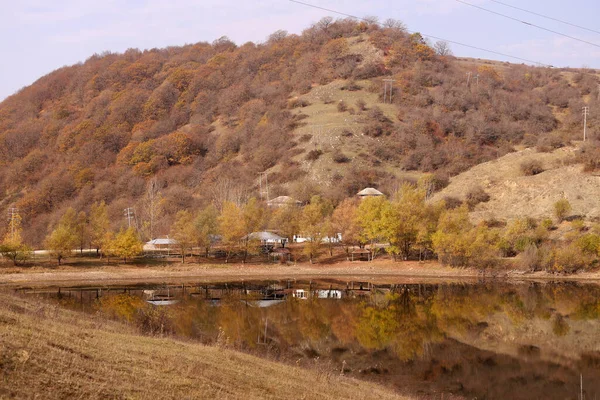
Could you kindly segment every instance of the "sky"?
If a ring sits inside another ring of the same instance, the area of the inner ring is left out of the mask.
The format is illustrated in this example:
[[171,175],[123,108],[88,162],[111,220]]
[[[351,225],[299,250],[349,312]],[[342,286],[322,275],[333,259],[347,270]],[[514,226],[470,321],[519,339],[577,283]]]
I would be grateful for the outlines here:
[[[130,48],[149,49],[209,41],[226,35],[239,45],[249,41],[263,42],[269,34],[280,29],[297,34],[323,17],[335,14],[294,3],[288,0],[255,0],[251,1],[213,0],[0,0],[0,55],[0,100],[31,84],[40,77],[60,67],[84,61],[92,55],[103,51],[122,52]],[[584,30],[516,10],[492,0],[463,0],[469,3],[593,43],[599,47],[577,41],[492,14],[452,0],[302,0],[309,3],[360,17],[375,16],[382,21],[390,17],[402,21],[410,30],[559,67],[583,67],[600,68],[600,34]],[[600,2],[596,0],[574,0],[567,2],[556,0],[502,0],[502,2],[599,31],[600,24],[595,23],[600,12]],[[451,43],[452,52],[458,56],[498,59],[516,62],[520,61]]]

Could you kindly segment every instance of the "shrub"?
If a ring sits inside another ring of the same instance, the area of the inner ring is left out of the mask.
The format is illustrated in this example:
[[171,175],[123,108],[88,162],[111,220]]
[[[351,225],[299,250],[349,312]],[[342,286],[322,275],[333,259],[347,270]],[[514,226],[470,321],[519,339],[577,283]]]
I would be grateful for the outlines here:
[[367,110],[366,103],[363,99],[358,99],[356,102],[356,104],[357,108],[361,111],[365,111]]
[[309,101],[305,99],[296,98],[291,100],[288,103],[288,108],[292,109],[302,107],[300,108],[306,107],[310,105],[310,103]]
[[346,102],[344,100],[340,100],[337,105],[337,108],[338,112],[344,112],[348,110],[348,106]]
[[554,214],[559,222],[562,222],[569,214],[572,210],[572,209],[571,205],[567,199],[563,198],[559,200],[554,204]]
[[321,150],[315,150],[317,149],[309,151],[305,157],[306,160],[310,161],[314,161],[318,160],[323,153]]
[[312,135],[310,134],[304,134],[299,138],[299,142],[301,143],[305,143],[308,142],[312,139]]
[[524,176],[533,176],[542,173],[544,170],[542,164],[539,160],[525,160],[527,161],[523,161],[520,165],[520,169]]
[[553,254],[553,264],[549,267],[549,272],[570,274],[587,268],[593,261],[593,256],[586,254],[578,247],[576,243],[572,243],[572,244],[554,249]]
[[570,328],[568,324],[563,317],[559,314],[557,314],[553,322],[553,333],[557,336],[564,336],[569,332]]
[[595,141],[593,142],[588,142],[583,145],[577,155],[577,161],[583,163],[585,172],[592,172],[600,170],[600,141]]
[[469,209],[473,209],[476,205],[480,203],[487,202],[490,200],[490,196],[479,186],[472,189],[467,193],[466,198],[467,205],[469,206]]
[[445,196],[443,200],[445,203],[447,209],[451,210],[460,207],[463,203],[461,200],[455,197],[449,196]]
[[346,163],[350,161],[350,158],[348,157],[340,151],[338,150],[337,150],[333,153],[332,157],[334,162],[339,163]]

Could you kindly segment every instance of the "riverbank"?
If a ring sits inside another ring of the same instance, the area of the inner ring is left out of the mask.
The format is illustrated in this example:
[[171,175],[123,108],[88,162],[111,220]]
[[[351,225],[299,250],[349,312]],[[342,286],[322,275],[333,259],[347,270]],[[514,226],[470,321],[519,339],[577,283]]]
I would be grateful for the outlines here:
[[146,337],[138,334],[133,327],[97,316],[67,310],[39,300],[0,293],[0,398],[33,398],[40,395],[48,399],[76,398],[97,399],[111,398],[166,399],[194,398],[201,399],[295,399],[301,397],[307,399],[406,399],[378,385],[356,380],[314,369],[308,370],[262,359],[221,347],[213,347],[167,338]]
[[93,266],[29,267],[0,268],[0,286],[24,286],[77,285],[104,285],[113,284],[173,282],[173,283],[231,281],[247,280],[331,278],[350,281],[368,281],[374,283],[432,283],[455,282],[473,282],[483,279],[498,279],[516,281],[538,280],[543,281],[573,281],[600,282],[600,272],[587,272],[569,275],[558,275],[541,272],[532,273],[511,269],[481,271],[469,268],[450,268],[435,262],[395,262],[388,260],[378,260],[371,262],[340,262],[332,264],[317,264],[301,263],[288,265],[274,264],[243,264],[239,263],[221,264],[194,264],[166,263],[162,265],[121,264],[117,265]]

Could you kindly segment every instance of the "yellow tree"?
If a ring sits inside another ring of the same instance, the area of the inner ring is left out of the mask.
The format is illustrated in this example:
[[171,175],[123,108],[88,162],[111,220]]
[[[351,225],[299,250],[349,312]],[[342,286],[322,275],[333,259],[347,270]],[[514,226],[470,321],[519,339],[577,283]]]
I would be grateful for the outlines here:
[[175,221],[171,228],[171,237],[177,241],[177,246],[181,252],[182,262],[184,264],[186,253],[191,251],[194,245],[198,242],[197,231],[192,214],[186,210],[182,210],[177,213]]
[[45,238],[45,246],[57,260],[59,265],[61,265],[61,260],[71,254],[78,244],[77,225],[77,213],[73,208],[69,208],[65,213],[54,230]]
[[244,262],[246,261],[251,240],[249,236],[252,233],[262,230],[266,226],[267,218],[267,211],[263,205],[256,198],[251,198],[244,206],[242,210],[244,235]]
[[201,211],[196,217],[194,221],[194,224],[196,232],[197,245],[201,248],[205,249],[206,257],[208,257],[209,251],[218,232],[219,227],[218,220],[219,215],[215,206],[211,204]]
[[360,235],[359,235],[361,243],[369,243],[372,254],[372,258],[374,258],[377,251],[376,243],[384,237],[382,226],[383,211],[389,206],[389,202],[382,196],[376,197],[368,197],[362,200],[358,208],[357,220],[360,228]]
[[327,217],[331,214],[332,210],[331,204],[322,200],[320,196],[313,196],[310,203],[303,209],[300,221],[301,232],[307,239],[304,249],[304,253],[309,257],[311,264],[318,253],[319,249],[323,240],[326,235],[326,227]]
[[294,204],[288,204],[273,211],[269,222],[271,229],[275,230],[282,236],[287,238],[291,242],[293,238],[299,231],[299,221],[301,212],[301,208]]
[[142,253],[143,249],[143,245],[137,233],[133,227],[129,227],[128,229],[121,229],[112,242],[110,248],[111,253],[127,262],[127,260],[132,258]]
[[222,238],[222,242],[226,250],[226,262],[228,262],[231,256],[239,246],[245,234],[245,229],[243,221],[244,219],[242,210],[234,203],[230,202],[225,202],[221,213],[218,219],[219,229]]
[[347,258],[349,258],[350,246],[360,245],[360,230],[357,218],[358,212],[358,204],[356,199],[348,198],[341,202],[333,212],[331,222],[334,228],[334,230],[341,234],[341,241],[345,248]]
[[390,203],[386,203],[382,211],[382,233],[390,245],[387,249],[395,258],[397,254],[401,254],[404,260],[408,259],[413,245],[417,242],[422,222],[424,218],[425,204],[425,192],[410,184],[404,184],[394,200]]
[[433,246],[437,254],[439,259],[442,263],[457,267],[464,267],[475,265],[486,267],[494,262],[496,258],[498,235],[496,231],[492,231],[483,225],[473,226],[469,220],[468,209],[465,204],[459,208],[454,210],[448,210],[441,215],[437,230],[432,238]]
[[104,249],[105,245],[110,242],[106,241],[110,228],[110,221],[108,215],[106,204],[103,200],[102,202],[93,204],[90,211],[89,222],[89,235],[91,244],[96,250],[96,254],[100,255],[100,249]]
[[11,212],[7,234],[0,245],[0,255],[11,260],[15,266],[18,262],[26,260],[31,251],[29,247],[22,242],[22,237],[21,218],[19,213],[15,212]]

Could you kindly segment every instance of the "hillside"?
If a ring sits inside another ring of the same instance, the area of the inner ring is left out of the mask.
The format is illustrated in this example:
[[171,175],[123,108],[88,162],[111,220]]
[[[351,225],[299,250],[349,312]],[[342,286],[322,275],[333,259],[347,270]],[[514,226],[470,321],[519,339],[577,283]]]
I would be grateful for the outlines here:
[[0,398],[32,398],[42,393],[49,399],[78,398],[178,399],[183,398],[208,399],[295,399],[299,396],[306,399],[398,399],[403,398],[372,384],[287,366],[229,350],[173,340],[140,336],[131,327],[118,323],[22,298],[2,293],[0,300]]
[[[600,219],[600,176],[584,172],[583,166],[576,161],[577,148],[567,147],[548,153],[537,152],[533,149],[527,149],[509,154],[498,159],[478,165],[451,179],[449,185],[433,197],[432,201],[452,197],[464,200],[467,193],[478,187],[482,188],[490,197],[489,201],[477,204],[471,214],[476,221],[493,219],[506,220],[529,217],[541,219],[554,216],[554,203],[565,197],[573,207],[572,214],[590,219]],[[533,160],[539,161],[545,171],[532,176],[525,176],[520,168],[521,164]]]
[[[264,43],[236,45],[224,37],[213,42],[143,51],[132,49],[122,54],[107,53],[91,57],[83,63],[55,71],[0,103],[0,213],[17,206],[23,219],[25,241],[37,246],[67,207],[87,212],[94,202],[106,201],[115,229],[124,224],[123,209],[133,207],[137,226],[142,227],[148,218],[145,197],[150,180],[162,195],[165,216],[156,223],[159,234],[166,233],[176,211],[259,195],[258,175],[268,171],[270,197],[287,194],[306,202],[315,193],[338,201],[366,186],[376,186],[389,194],[404,180],[416,180],[423,173],[435,173],[438,190],[449,177],[513,151],[515,145],[557,146],[579,136],[581,107],[585,102],[595,109],[598,104],[598,77],[590,71],[563,71],[479,60],[466,60],[438,54],[419,34],[409,34],[393,24],[386,28],[350,20],[324,19],[297,35],[276,31]],[[394,78],[393,102],[384,104],[382,78]],[[590,136],[597,135],[599,120],[593,113],[589,120]]]

